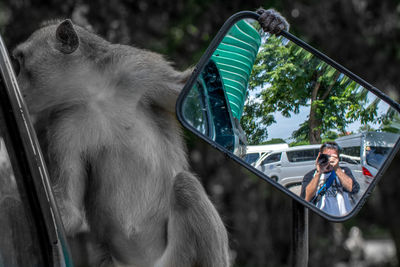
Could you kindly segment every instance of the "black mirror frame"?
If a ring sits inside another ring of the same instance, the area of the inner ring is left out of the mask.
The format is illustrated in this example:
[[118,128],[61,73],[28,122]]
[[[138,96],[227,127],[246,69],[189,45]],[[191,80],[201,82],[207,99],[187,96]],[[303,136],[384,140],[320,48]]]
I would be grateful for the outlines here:
[[[243,11],[233,15],[226,21],[205,52],[196,66],[191,76],[182,91],[177,101],[176,108],[176,112],[178,120],[184,127],[192,132],[197,136],[212,146],[225,154],[225,156],[232,159],[276,188],[289,196],[304,206],[310,209],[322,217],[332,222],[343,222],[351,218],[359,212],[388,167],[397,153],[400,147],[400,140],[398,140],[379,171],[366,191],[351,212],[344,216],[340,217],[333,216],[323,212],[315,206],[301,198],[283,186],[275,182],[262,172],[246,164],[238,157],[220,145],[206,138],[184,120],[182,112],[183,101],[197,79],[206,64],[226,34],[237,21],[244,19],[251,19],[258,20],[259,16],[257,13],[249,11]],[[330,58],[290,33],[286,31],[283,31],[279,34],[290,40],[340,71],[355,81],[387,103],[393,108],[400,113],[400,104],[394,101],[385,94]]]

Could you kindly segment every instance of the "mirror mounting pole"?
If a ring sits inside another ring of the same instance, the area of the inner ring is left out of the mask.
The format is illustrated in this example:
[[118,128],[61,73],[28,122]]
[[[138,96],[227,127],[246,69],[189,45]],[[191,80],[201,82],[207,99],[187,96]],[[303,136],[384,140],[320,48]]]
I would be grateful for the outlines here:
[[308,210],[306,207],[294,200],[292,200],[292,261],[292,267],[308,267],[309,249],[309,243],[308,220]]

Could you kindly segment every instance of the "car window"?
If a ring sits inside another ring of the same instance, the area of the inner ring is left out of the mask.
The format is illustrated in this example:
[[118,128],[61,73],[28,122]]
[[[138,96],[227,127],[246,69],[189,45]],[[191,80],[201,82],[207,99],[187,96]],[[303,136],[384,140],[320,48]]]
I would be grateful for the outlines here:
[[356,165],[360,164],[360,153],[361,147],[359,146],[353,146],[349,147],[343,147],[341,148],[340,157],[340,162],[347,163],[352,165]]
[[[21,173],[18,168],[18,162],[15,156],[17,152],[13,150],[11,143],[10,135],[7,131],[3,110],[0,101],[0,266],[11,266],[15,267],[22,266],[45,266],[48,264],[44,260],[41,251],[40,239],[35,226],[34,214],[30,208],[30,197],[27,193],[30,189],[26,188],[26,184],[21,182],[23,178]],[[0,86],[0,91],[5,89]],[[4,94],[0,94],[0,97],[4,97]]]
[[353,157],[360,157],[360,148],[361,150],[360,146],[353,146],[351,147],[342,147],[341,150],[340,154],[343,155],[345,155]]
[[277,162],[281,160],[281,153],[274,153],[276,154],[272,154],[266,157],[263,161],[261,165],[269,164],[272,163]]
[[316,160],[316,159],[318,155],[319,149],[304,149],[306,150],[301,150],[289,151],[285,152],[287,153],[287,157],[289,162],[297,162],[312,161]]
[[210,111],[210,117],[213,125],[214,137],[215,142],[221,145],[229,151],[233,152],[235,147],[235,138],[233,130],[233,126],[230,115],[230,108],[224,92],[221,78],[217,67],[215,63],[211,60],[205,67],[202,73],[201,77],[204,84],[205,91],[208,96],[208,104]]
[[341,151],[341,154],[344,154],[350,156],[360,157],[360,150],[361,150],[360,146],[353,146],[349,147],[343,147]]
[[354,165],[359,165],[360,163],[360,157],[357,157],[345,155],[340,155],[340,163],[342,163],[342,162]]
[[248,155],[247,153],[244,160],[248,163],[251,164],[257,161],[259,157],[259,153],[248,153]]
[[192,91],[191,89],[185,100],[183,107],[183,115],[186,121],[191,123],[191,126],[197,130],[204,135],[208,135],[208,129],[207,116],[204,98],[204,90],[201,83],[197,82]]
[[384,147],[372,146],[368,146],[366,150],[366,156],[367,164],[377,169],[379,169],[387,157],[391,150],[391,148],[389,147]]

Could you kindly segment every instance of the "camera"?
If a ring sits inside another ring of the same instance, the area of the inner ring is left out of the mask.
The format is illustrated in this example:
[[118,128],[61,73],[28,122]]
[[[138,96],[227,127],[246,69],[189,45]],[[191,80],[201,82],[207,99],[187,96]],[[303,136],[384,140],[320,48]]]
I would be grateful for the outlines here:
[[320,154],[318,160],[318,165],[323,166],[327,165],[329,162],[329,160],[330,156],[325,154]]

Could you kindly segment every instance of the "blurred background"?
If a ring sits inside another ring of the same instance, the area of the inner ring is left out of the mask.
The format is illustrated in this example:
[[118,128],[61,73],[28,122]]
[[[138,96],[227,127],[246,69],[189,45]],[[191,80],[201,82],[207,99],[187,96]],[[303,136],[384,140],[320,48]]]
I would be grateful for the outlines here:
[[[24,0],[0,0],[0,32],[10,50],[17,44],[25,39],[44,21],[57,18],[71,18],[76,23],[88,26],[111,42],[128,44],[162,53],[181,70],[195,65],[225,20],[234,13],[244,10],[255,10],[259,7],[274,8],[283,14],[291,25],[290,31],[349,69],[399,102],[400,92],[400,0],[332,0],[328,1],[308,0],[297,1],[281,0],[272,1],[236,0],[223,1],[213,0],[177,0],[173,2],[164,0],[143,0],[139,1],[121,0],[80,1],[64,0],[46,1]],[[235,266],[290,266],[291,228],[291,200],[195,137],[186,132],[192,168],[199,176],[222,216],[230,235],[230,247]],[[397,206],[400,202],[400,159],[396,158],[392,165],[362,209],[354,218],[344,223],[330,223],[310,211],[310,249],[309,266],[398,266],[400,257],[400,212]]]

